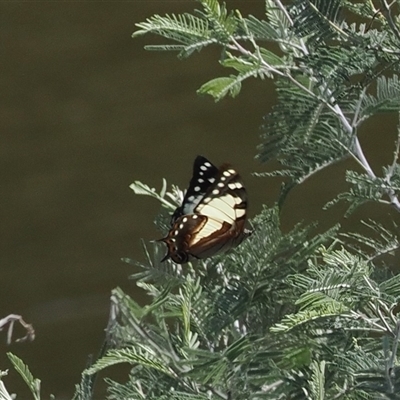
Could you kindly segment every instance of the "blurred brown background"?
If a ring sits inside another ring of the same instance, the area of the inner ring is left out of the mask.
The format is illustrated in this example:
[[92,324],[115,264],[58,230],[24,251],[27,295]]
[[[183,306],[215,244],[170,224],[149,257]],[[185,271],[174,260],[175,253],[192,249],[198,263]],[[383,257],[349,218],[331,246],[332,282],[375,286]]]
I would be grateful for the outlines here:
[[[133,296],[140,296],[133,282],[127,279],[134,269],[120,261],[121,257],[143,259],[139,239],[150,240],[159,236],[152,223],[159,207],[155,200],[135,196],[127,186],[136,179],[159,189],[163,177],[183,187],[188,183],[194,157],[201,153],[217,164],[228,161],[237,167],[246,182],[251,202],[251,215],[257,213],[262,203],[273,204],[279,192],[280,180],[253,178],[250,173],[265,168],[254,161],[262,117],[269,111],[274,99],[271,82],[252,79],[245,82],[242,92],[237,99],[228,99],[216,104],[211,98],[197,96],[195,92],[206,80],[231,73],[218,67],[219,49],[213,47],[182,62],[177,59],[176,54],[147,52],[142,49],[145,44],[162,42],[149,36],[131,40],[134,24],[154,14],[179,13],[199,7],[196,1],[132,1],[121,2],[14,1],[0,3],[1,89],[0,196],[0,265],[1,271],[0,318],[12,313],[20,314],[36,328],[37,338],[33,343],[5,346],[5,333],[0,334],[0,370],[10,369],[10,375],[4,380],[9,390],[27,396],[24,384],[12,369],[5,353],[11,350],[26,362],[35,376],[42,380],[43,395],[54,393],[58,399],[70,398],[90,353],[96,354],[102,343],[108,315],[110,289],[120,285]],[[294,191],[285,207],[282,225],[288,229],[296,222],[322,218],[321,228],[329,227],[343,211],[343,205],[324,213],[320,208],[344,186],[343,179],[345,165],[337,165],[322,173]],[[364,143],[371,149],[373,166],[388,162],[391,156],[395,120],[387,118],[387,140],[381,135],[378,142],[373,134]],[[243,15],[263,16],[264,0],[228,1],[228,7],[241,9]],[[392,210],[375,208],[367,215],[391,215]],[[381,120],[370,123],[372,133],[378,127],[383,135]],[[122,382],[126,375],[115,375]]]

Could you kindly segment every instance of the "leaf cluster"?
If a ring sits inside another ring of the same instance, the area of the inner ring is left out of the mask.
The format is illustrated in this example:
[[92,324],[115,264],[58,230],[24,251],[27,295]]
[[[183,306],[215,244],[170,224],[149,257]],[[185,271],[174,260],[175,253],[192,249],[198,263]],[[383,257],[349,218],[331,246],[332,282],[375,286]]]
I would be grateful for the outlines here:
[[[314,398],[333,398],[339,395],[350,400],[380,395],[389,397],[399,389],[395,371],[388,374],[389,358],[398,339],[397,311],[400,276],[389,273],[376,274],[373,262],[377,255],[398,243],[383,227],[372,225],[379,237],[374,241],[359,235],[352,236],[356,242],[368,246],[370,251],[359,251],[354,245],[345,250],[338,234],[338,225],[323,233],[315,233],[315,227],[298,225],[285,234],[280,229],[278,208],[265,208],[252,222],[256,232],[238,248],[227,255],[201,261],[182,270],[172,263],[160,264],[158,249],[153,254],[146,248],[147,262],[137,264],[142,270],[133,276],[138,286],[146,291],[150,299],[148,306],[141,306],[119,288],[112,292],[113,318],[108,329],[109,344],[113,348],[84,373],[87,377],[115,364],[126,363],[131,365],[130,378],[123,384],[108,379],[110,398],[154,399],[163,398],[190,399],[245,399]],[[162,191],[163,197],[173,197],[173,193]],[[153,190],[147,193],[151,197],[160,196]]]
[[[396,27],[396,6],[382,1],[382,8],[375,9],[371,1],[365,0],[356,4],[342,0],[294,0],[286,6],[278,0],[266,0],[265,5],[265,20],[253,16],[243,17],[239,11],[230,12],[215,0],[200,0],[203,9],[192,14],[154,16],[139,24],[134,36],[153,33],[179,44],[157,46],[156,50],[179,50],[179,55],[184,57],[211,44],[220,46],[222,50],[220,64],[232,71],[230,75],[215,78],[203,85],[198,92],[202,94],[208,94],[219,100],[228,95],[235,96],[240,92],[242,83],[250,77],[273,78],[278,96],[277,103],[265,119],[258,158],[262,162],[276,160],[283,166],[271,174],[288,177],[282,192],[281,203],[290,189],[322,169],[347,157],[353,157],[363,166],[365,176],[363,188],[364,195],[373,200],[371,183],[375,177],[360,150],[358,132],[363,123],[377,113],[398,111],[400,104],[400,86],[398,81],[400,32]],[[352,201],[353,207],[357,207],[362,201]],[[385,194],[393,193],[389,187],[384,189]],[[360,18],[367,22],[359,23]]]
[[[299,292],[293,288],[286,276],[308,268],[308,258],[316,254],[321,245],[331,240],[338,228],[310,237],[311,227],[296,226],[288,235],[280,231],[277,209],[265,209],[253,222],[256,227],[256,233],[236,251],[227,255],[200,262],[195,266],[173,277],[162,268],[156,273],[157,263],[150,257],[142,267],[145,271],[136,275],[138,286],[146,290],[152,300],[149,305],[142,307],[119,289],[113,290],[112,303],[117,307],[116,318],[110,331],[111,340],[117,347],[87,370],[88,375],[117,363],[127,362],[132,365],[130,381],[123,386],[111,384],[110,398],[117,398],[123,394],[131,398],[159,398],[164,395],[205,398],[229,398],[230,393],[235,393],[235,398],[256,398],[251,393],[263,393],[260,375],[265,368],[276,374],[275,365],[283,354],[283,347],[279,349],[270,331],[284,313],[295,310],[295,300]],[[260,354],[265,353],[275,354],[266,364],[256,367]]]
[[[170,262],[162,263],[159,244],[144,245],[145,262],[132,264],[141,269],[131,278],[149,295],[149,304],[141,306],[119,288],[112,292],[112,316],[107,333],[110,350],[83,373],[85,378],[116,364],[127,363],[132,367],[125,383],[108,380],[110,399],[310,399],[396,399],[400,390],[396,359],[400,332],[398,319],[400,278],[386,267],[383,258],[397,251],[399,244],[395,225],[390,229],[377,222],[365,222],[370,234],[339,232],[339,225],[321,233],[313,226],[296,225],[290,232],[281,232],[278,208],[264,208],[252,222],[256,232],[232,252],[181,267]],[[274,79],[278,102],[265,119],[258,157],[261,161],[277,160],[280,167],[267,175],[286,177],[281,202],[289,190],[323,168],[350,156],[363,171],[348,171],[346,177],[350,190],[338,195],[328,206],[340,201],[349,202],[348,214],[368,201],[390,204],[400,210],[398,158],[400,139],[396,140],[392,164],[382,167],[382,176],[376,176],[365,157],[359,139],[359,127],[377,113],[398,111],[400,105],[399,62],[400,35],[393,6],[382,0],[380,10],[367,0],[355,4],[342,0],[294,0],[287,5],[278,0],[265,0],[265,18],[243,17],[239,11],[232,12],[215,0],[200,0],[201,9],[192,14],[154,16],[139,24],[134,36],[151,33],[164,37],[173,43],[149,48],[153,50],[177,50],[180,57],[186,57],[210,44],[222,47],[220,64],[232,71],[231,75],[213,78],[199,89],[199,93],[208,94],[219,100],[228,95],[236,96],[247,77]],[[164,207],[155,224],[164,232],[168,229],[168,213],[182,201],[183,193],[175,186],[168,192],[165,180],[160,193],[137,181],[131,186],[135,193],[156,198]]]

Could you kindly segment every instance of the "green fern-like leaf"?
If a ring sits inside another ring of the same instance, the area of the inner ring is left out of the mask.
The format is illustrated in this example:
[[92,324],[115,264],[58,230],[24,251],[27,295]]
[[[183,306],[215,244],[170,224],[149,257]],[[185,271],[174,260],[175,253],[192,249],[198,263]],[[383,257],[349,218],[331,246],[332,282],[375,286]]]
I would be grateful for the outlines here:
[[346,171],[346,181],[350,183],[352,186],[349,191],[339,194],[336,198],[325,205],[325,208],[331,207],[340,201],[344,201],[350,204],[346,212],[345,216],[349,216],[357,208],[367,202],[377,202],[388,203],[388,200],[384,200],[384,198],[387,194],[389,192],[398,190],[397,184],[393,185],[384,178],[380,178],[376,177],[372,178],[366,174],[360,174],[354,171]]
[[134,37],[148,33],[153,33],[174,41],[182,45],[166,45],[150,46],[148,50],[178,50],[181,57],[186,57],[208,45],[217,42],[208,21],[203,18],[194,16],[190,14],[182,14],[180,15],[167,15],[163,17],[158,15],[154,15],[145,22],[136,24],[139,29],[132,36]]
[[320,322],[329,319],[348,313],[349,308],[334,300],[327,297],[320,298],[316,294],[313,298],[314,306],[317,302],[321,303],[314,310],[300,311],[295,314],[289,314],[284,317],[281,322],[276,324],[275,326],[271,328],[271,332],[288,332],[293,329],[311,322],[316,321]]
[[236,75],[235,76],[227,77],[216,78],[202,85],[198,90],[198,94],[208,94],[212,96],[217,101],[223,98],[228,94],[232,97],[236,97],[239,93],[241,89],[241,82]]
[[398,111],[400,107],[400,82],[397,75],[393,75],[392,77],[379,76],[377,80],[376,95],[369,94],[364,96],[363,99],[360,111],[360,122],[362,122],[374,114],[385,112]]
[[217,0],[200,0],[201,3],[204,9],[203,13],[202,13],[207,21],[211,21],[213,30],[218,37],[222,42],[227,42],[230,38],[235,32],[237,28],[237,20],[233,13],[229,13],[225,5],[226,4],[222,4]]
[[312,378],[310,382],[311,397],[316,400],[321,400],[325,399],[325,372],[326,364],[324,360],[320,362],[314,362],[311,364],[312,374]]
[[341,22],[342,0],[333,0],[328,2],[323,0],[305,0],[307,1],[296,0],[291,10],[292,16],[293,14],[295,30],[298,36],[307,37],[308,42],[313,41],[319,42],[326,39],[336,37],[341,33]]
[[119,350],[111,350],[102,358],[84,372],[86,374],[92,374],[112,365],[123,363],[127,363],[135,365],[139,365],[153,369],[154,369],[167,375],[171,375],[172,371],[168,368],[165,365],[161,360],[158,360],[154,352],[151,348],[142,346],[134,348],[127,348]]
[[[151,188],[147,185],[139,181],[136,181],[129,186],[133,190],[135,194],[140,195],[144,195],[149,196],[155,198],[160,201],[161,205],[170,210],[174,210],[178,204],[180,204],[183,198],[183,194],[177,187],[173,187],[171,192],[167,192],[167,183],[165,179],[163,179],[163,185],[161,189],[160,193],[157,193],[155,189]],[[173,202],[168,201],[165,197],[169,197]]]
[[275,159],[279,161],[283,168],[269,173],[257,174],[261,176],[289,176],[290,180],[283,189],[280,203],[282,203],[289,190],[322,169],[347,157],[352,153],[354,137],[340,127],[335,119],[315,97],[294,88],[285,82],[278,82],[278,89],[279,103],[267,117],[263,135],[263,143],[259,148],[258,159],[264,162]]
[[1,378],[7,375],[7,371],[0,371],[0,400],[13,400],[13,398],[9,393],[6,388]]
[[[354,245],[350,242],[348,242],[348,246],[355,250],[365,257],[369,260],[374,260],[384,255],[393,254],[400,246],[399,238],[395,233],[398,229],[396,224],[393,224],[393,231],[386,228],[381,224],[371,220],[367,222],[362,220],[362,224],[368,228],[372,234],[369,236],[358,233],[343,233],[340,235],[355,241],[357,245]],[[367,256],[363,247],[367,247],[369,254]],[[362,250],[359,249],[361,245]]]
[[40,379],[34,378],[27,365],[24,364],[22,360],[13,354],[9,352],[7,355],[16,370],[25,382],[30,390],[35,400],[40,400]]

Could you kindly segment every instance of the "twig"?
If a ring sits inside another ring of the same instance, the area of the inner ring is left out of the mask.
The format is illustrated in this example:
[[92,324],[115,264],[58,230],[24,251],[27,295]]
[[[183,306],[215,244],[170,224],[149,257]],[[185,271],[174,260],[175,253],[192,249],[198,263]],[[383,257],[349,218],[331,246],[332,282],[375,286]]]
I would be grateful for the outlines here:
[[364,87],[359,97],[353,119],[351,126],[355,128],[358,124],[358,120],[359,114],[361,109],[362,101],[363,100],[367,90],[367,87]]
[[[397,161],[399,157],[400,145],[400,124],[399,122],[398,129],[398,133],[396,143],[396,147],[393,156],[393,161],[390,167],[389,168],[388,173],[385,178],[388,183],[390,183],[390,181],[395,172],[397,164]],[[400,112],[399,114],[399,121],[400,119]]]
[[396,358],[399,341],[400,335],[400,320],[399,320],[396,325],[395,332],[395,336],[393,341],[393,345],[392,352],[390,359],[388,360],[387,367],[386,371],[390,389],[391,389],[391,393],[393,393],[393,387],[392,376]]
[[374,321],[374,320],[363,313],[358,313],[352,310],[350,310],[350,315],[356,319],[361,319],[370,325],[374,327],[379,331],[377,332],[384,332],[386,331],[385,327],[381,325]]
[[390,11],[390,7],[396,2],[393,1],[389,6],[386,0],[381,0],[382,8],[384,9],[380,12],[383,14],[387,21],[390,27],[397,38],[399,41],[400,39],[400,32],[396,25],[396,24],[393,19]]
[[24,329],[25,327],[27,333],[24,337],[15,339],[15,342],[33,341],[35,337],[35,332],[33,326],[30,324],[26,323],[20,315],[11,314],[6,317],[1,319],[0,320],[0,331],[2,331],[7,324],[9,325],[7,331],[7,343],[9,346],[12,342],[12,337],[14,325],[15,322],[19,322]]

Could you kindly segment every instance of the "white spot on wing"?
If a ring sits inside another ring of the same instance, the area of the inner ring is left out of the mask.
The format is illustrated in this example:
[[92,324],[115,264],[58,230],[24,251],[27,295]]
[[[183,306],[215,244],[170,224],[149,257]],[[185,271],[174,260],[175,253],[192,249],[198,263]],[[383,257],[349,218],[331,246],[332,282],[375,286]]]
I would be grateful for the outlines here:
[[186,218],[188,217],[184,217],[182,220],[183,223],[186,223],[188,219]]
[[198,186],[195,186],[194,189],[194,191],[198,192],[199,191],[202,189]]
[[236,209],[236,218],[240,218],[244,216],[246,214],[246,210],[242,209]]
[[212,183],[215,181],[215,178],[209,178],[209,182]]
[[236,205],[241,205],[239,204],[243,203],[243,201],[240,197],[236,197],[234,198]]
[[214,189],[212,192],[212,194],[217,195],[219,194],[219,190],[218,189]]
[[202,171],[206,171],[207,169],[208,168],[204,165],[201,165],[200,168]]
[[207,167],[211,167],[212,166],[211,163],[207,162],[206,162],[203,164]]

